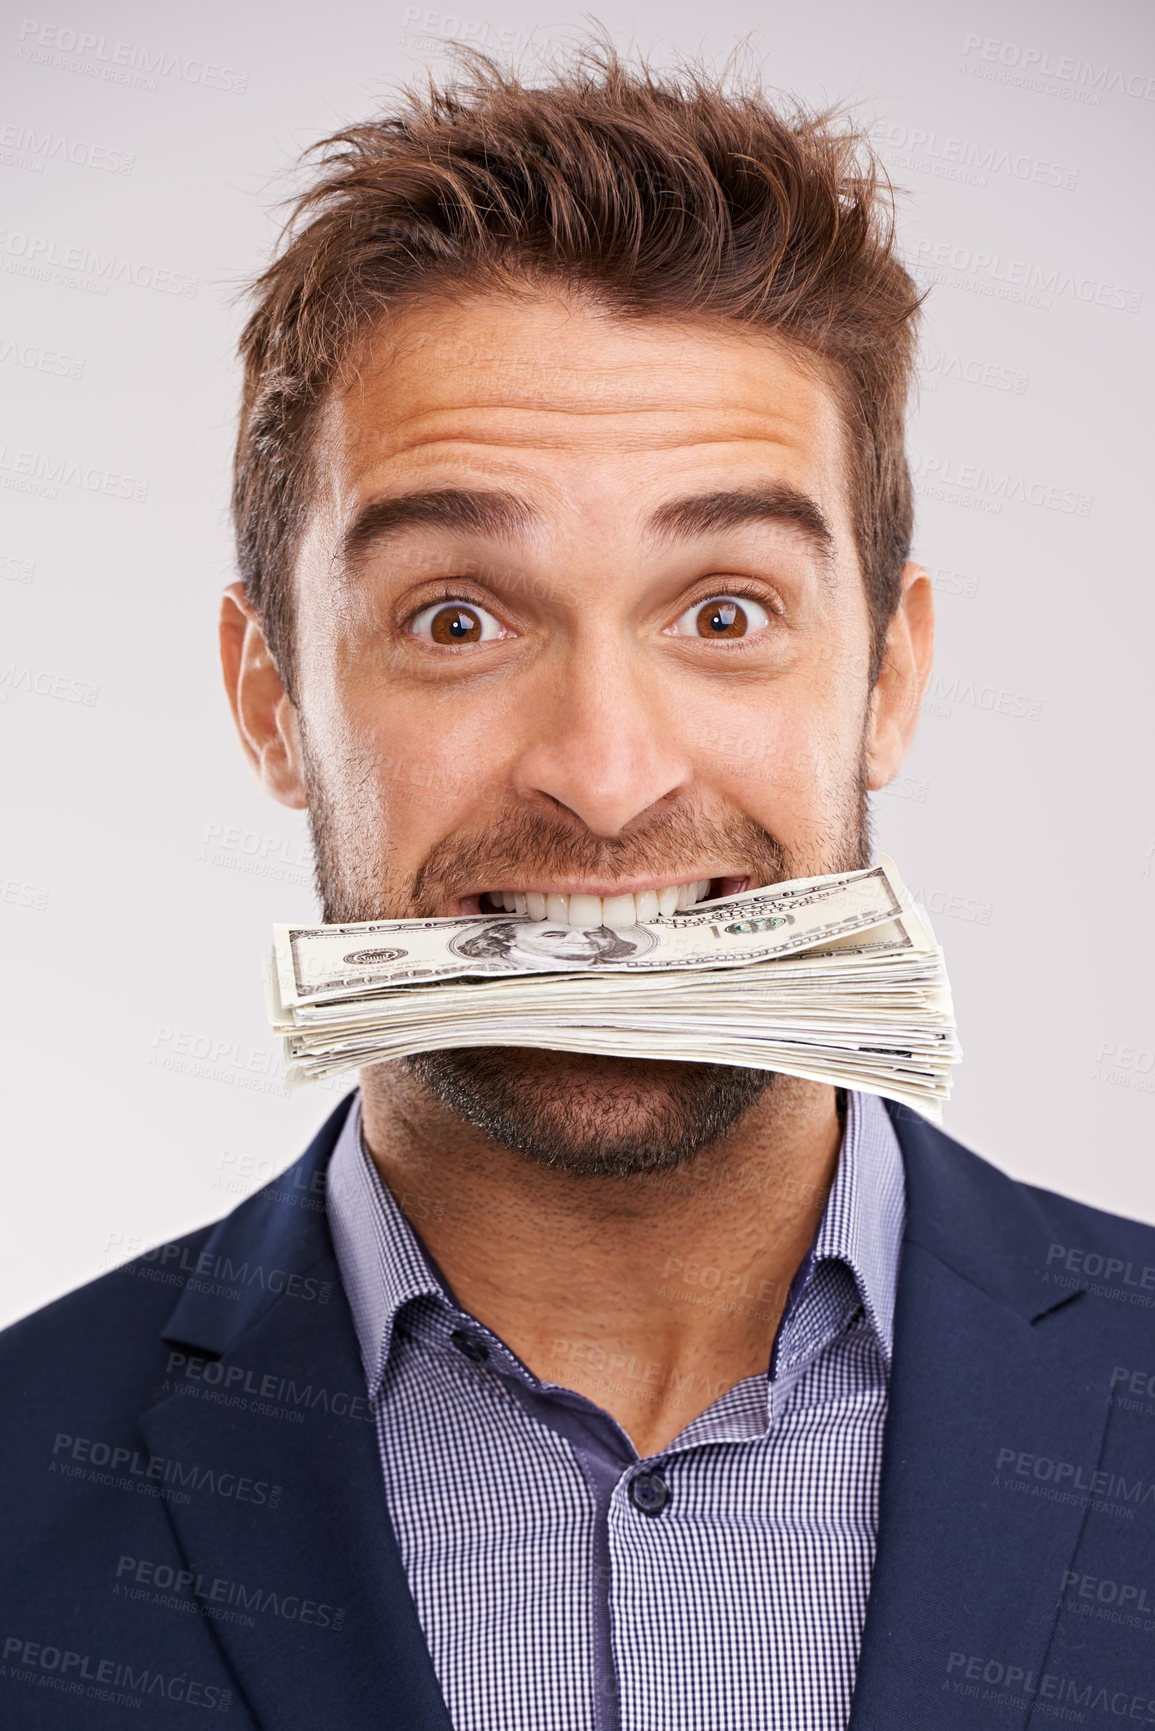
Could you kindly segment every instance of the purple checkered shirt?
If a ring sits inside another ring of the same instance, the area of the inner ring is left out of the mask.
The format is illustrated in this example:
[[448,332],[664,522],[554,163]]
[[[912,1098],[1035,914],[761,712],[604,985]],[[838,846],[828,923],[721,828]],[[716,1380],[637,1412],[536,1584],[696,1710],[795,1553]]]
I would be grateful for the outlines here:
[[[497,1336],[457,1305],[364,1148],[358,1095],[328,1168],[327,1197],[334,1242],[360,1345],[376,1426],[387,1499],[413,1598],[455,1731],[842,1731],[847,1723],[875,1548],[880,1463],[905,1194],[900,1150],[881,1099],[850,1091],[840,1160],[816,1238],[792,1285],[768,1370],[729,1387],[657,1455],[641,1459],[616,1421],[592,1400],[536,1378]],[[681,1298],[725,1304],[700,1270]]]

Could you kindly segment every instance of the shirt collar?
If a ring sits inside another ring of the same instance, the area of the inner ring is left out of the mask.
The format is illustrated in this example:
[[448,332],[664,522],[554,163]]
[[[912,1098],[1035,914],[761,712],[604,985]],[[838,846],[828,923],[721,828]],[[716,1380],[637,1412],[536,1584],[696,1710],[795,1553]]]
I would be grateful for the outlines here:
[[882,1098],[856,1091],[847,1091],[847,1117],[839,1163],[810,1256],[815,1267],[825,1260],[840,1260],[851,1270],[866,1317],[889,1363],[892,1353],[896,1284],[905,1220],[905,1183],[901,1151]]
[[388,1361],[397,1314],[408,1301],[427,1296],[449,1304],[449,1297],[404,1210],[419,1218],[424,1203],[436,1208],[436,1198],[393,1196],[364,1147],[361,1098],[359,1089],[339,1136],[327,1173],[326,1198],[331,1229],[342,1280],[350,1305],[371,1396],[376,1395]]
[[[837,1169],[814,1243],[795,1280],[779,1335],[789,1363],[797,1364],[809,1356],[807,1332],[820,1324],[815,1305],[806,1303],[823,1263],[841,1263],[851,1272],[865,1316],[889,1364],[892,1352],[896,1280],[905,1218],[905,1188],[901,1151],[881,1098],[848,1090],[846,1123]],[[326,1197],[337,1260],[352,1313],[370,1394],[375,1397],[388,1361],[398,1312],[411,1300],[427,1297],[441,1302],[457,1319],[470,1321],[452,1299],[406,1214],[416,1217],[438,1206],[436,1196],[395,1196],[383,1182],[364,1145],[359,1091],[341,1131],[327,1174]]]

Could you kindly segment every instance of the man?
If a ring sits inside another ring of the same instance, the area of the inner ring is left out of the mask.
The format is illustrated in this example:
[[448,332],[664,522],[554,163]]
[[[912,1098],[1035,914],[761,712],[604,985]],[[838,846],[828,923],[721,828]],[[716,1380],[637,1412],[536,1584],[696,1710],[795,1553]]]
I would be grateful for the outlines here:
[[[850,1727],[860,1731],[1155,1719],[1155,1473],[1142,1386],[1154,1370],[1155,1233],[1006,1178],[915,1116],[866,1095],[730,1067],[481,1048],[368,1069],[298,1164],[219,1224],[151,1252],[6,1334],[4,1723],[22,1726],[178,1725],[226,1711],[233,1727],[536,1728],[648,1731]],[[901,433],[917,309],[868,159],[838,128],[698,77],[679,88],[601,52],[533,90],[477,57],[471,79],[333,140],[248,324],[235,501],[242,580],[225,596],[221,649],[243,749],[272,796],[309,812],[328,921],[508,912],[597,933],[749,886],[867,864],[866,795],[899,773],[929,672],[930,582],[907,558],[912,517]]]

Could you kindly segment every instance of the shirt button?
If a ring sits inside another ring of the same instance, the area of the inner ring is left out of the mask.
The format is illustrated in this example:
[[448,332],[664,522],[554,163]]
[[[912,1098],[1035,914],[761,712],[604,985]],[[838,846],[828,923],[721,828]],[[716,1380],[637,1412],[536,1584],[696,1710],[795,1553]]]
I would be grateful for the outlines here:
[[660,1514],[668,1503],[670,1495],[669,1486],[657,1473],[643,1472],[634,1476],[629,1485],[629,1494],[635,1506],[643,1513],[653,1516]]
[[484,1363],[488,1357],[488,1351],[484,1343],[475,1336],[464,1330],[459,1329],[453,1331],[450,1336],[451,1343],[465,1357],[476,1363]]

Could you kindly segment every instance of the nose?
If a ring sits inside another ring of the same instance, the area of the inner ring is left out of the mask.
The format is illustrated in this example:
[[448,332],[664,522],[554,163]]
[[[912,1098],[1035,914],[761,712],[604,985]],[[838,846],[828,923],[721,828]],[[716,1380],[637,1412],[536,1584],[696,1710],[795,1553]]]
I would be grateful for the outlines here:
[[659,670],[634,666],[627,653],[595,653],[587,643],[561,663],[544,670],[529,732],[530,742],[514,767],[513,786],[518,796],[529,801],[544,796],[567,809],[597,836],[614,837],[660,802],[685,791],[692,777],[691,759],[681,745],[662,696]]

